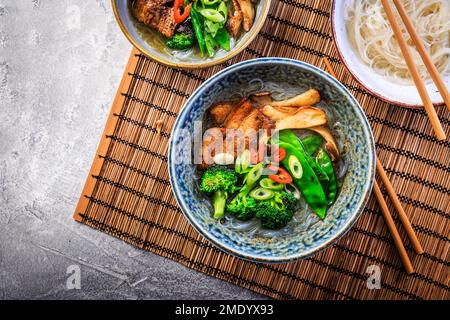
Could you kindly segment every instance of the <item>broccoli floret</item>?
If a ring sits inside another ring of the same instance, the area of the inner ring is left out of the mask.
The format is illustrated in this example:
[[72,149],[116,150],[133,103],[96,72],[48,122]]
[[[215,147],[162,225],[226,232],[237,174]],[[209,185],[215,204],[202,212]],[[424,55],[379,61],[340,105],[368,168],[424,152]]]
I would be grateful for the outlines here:
[[251,191],[252,187],[245,185],[241,190],[239,194],[227,205],[227,211],[235,216],[239,220],[246,221],[250,219],[254,216],[257,205],[255,200],[247,195]]
[[187,20],[186,22],[178,26],[174,35],[171,39],[164,39],[165,44],[170,48],[179,50],[183,50],[189,48],[193,46],[196,38],[192,28],[190,20]]
[[272,199],[258,202],[256,210],[256,217],[260,219],[263,227],[269,229],[279,229],[287,225],[294,215],[297,202],[297,200],[291,193],[282,191],[276,194]]
[[222,166],[215,166],[207,169],[204,173],[201,180],[200,187],[201,191],[209,194],[213,194],[214,218],[219,219],[224,216],[225,210],[226,201],[228,198],[228,194],[234,192],[236,188],[236,184],[238,180],[238,176],[236,172],[228,167]]

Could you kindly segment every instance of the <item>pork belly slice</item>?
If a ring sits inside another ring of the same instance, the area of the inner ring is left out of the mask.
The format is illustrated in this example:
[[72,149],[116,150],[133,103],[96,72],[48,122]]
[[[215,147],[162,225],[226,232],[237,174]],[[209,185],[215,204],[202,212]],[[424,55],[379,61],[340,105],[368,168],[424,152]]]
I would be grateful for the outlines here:
[[234,106],[230,103],[218,103],[209,109],[209,114],[212,120],[216,126],[220,126],[223,124],[230,113],[233,107]]
[[175,33],[177,25],[174,18],[174,9],[172,8],[164,7],[161,11],[161,18],[158,24],[158,29],[161,34],[167,38],[171,39]]
[[167,38],[172,38],[174,34],[177,25],[174,19],[173,8],[167,5],[172,1],[166,0],[135,0],[132,5],[132,11],[137,20],[156,30],[157,30]]
[[244,99],[236,106],[233,109],[226,119],[224,123],[224,127],[228,129],[238,129],[241,125],[243,121],[253,110],[254,109],[251,103],[246,99]]

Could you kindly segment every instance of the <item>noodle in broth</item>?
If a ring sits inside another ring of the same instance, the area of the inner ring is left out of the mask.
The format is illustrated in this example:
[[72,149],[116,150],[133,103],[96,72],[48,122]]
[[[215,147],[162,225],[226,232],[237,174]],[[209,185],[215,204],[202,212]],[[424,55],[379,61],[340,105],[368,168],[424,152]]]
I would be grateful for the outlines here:
[[[279,230],[270,230],[262,228],[259,219],[253,218],[248,221],[240,221],[230,214],[226,214],[222,222],[225,227],[237,232],[244,233],[249,236],[256,237],[271,238],[284,236],[288,236],[294,233],[301,234],[305,232],[312,226],[322,221],[308,206],[302,196],[298,204],[296,212],[293,218],[286,227]],[[242,86],[240,91],[235,92],[233,96],[227,98],[226,100],[238,101],[259,92],[270,92],[275,100],[287,100],[299,94],[303,91],[297,86],[282,83],[264,82],[262,79],[256,78],[249,81],[248,85]],[[333,108],[323,99],[316,107],[324,110],[329,120],[329,126],[333,134],[337,141],[338,147],[342,152],[339,160],[336,164],[335,170],[338,181],[338,187],[342,184],[348,169],[348,165],[346,160],[345,147],[342,143],[342,125],[334,120]],[[308,130],[294,130],[298,137],[303,138],[314,133]],[[194,177],[195,183],[198,187],[201,177],[201,173]],[[211,127],[206,118],[204,125],[205,130]],[[303,90],[308,90],[304,87]]]

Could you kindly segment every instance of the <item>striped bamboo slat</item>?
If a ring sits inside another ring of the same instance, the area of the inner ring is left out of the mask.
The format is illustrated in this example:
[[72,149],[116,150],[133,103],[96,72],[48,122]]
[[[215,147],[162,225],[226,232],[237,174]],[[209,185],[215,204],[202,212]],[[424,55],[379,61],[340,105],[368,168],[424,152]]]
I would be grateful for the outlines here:
[[[275,298],[288,299],[450,299],[449,273],[450,187],[450,143],[435,138],[424,111],[398,108],[376,99],[363,89],[351,78],[337,58],[330,34],[329,13],[331,1],[315,0],[280,0],[274,2],[265,25],[256,39],[244,52],[225,64],[204,70],[188,71],[171,69],[153,62],[133,50],[84,189],[75,213],[76,220],[121,239],[136,246],[175,260],[186,266]],[[415,274],[407,275],[403,270],[394,246],[375,200],[371,198],[362,216],[349,233],[333,246],[310,259],[282,265],[257,264],[237,259],[218,250],[201,237],[184,218],[174,199],[168,180],[167,161],[167,149],[170,132],[179,111],[190,94],[206,79],[225,67],[238,61],[265,56],[283,56],[308,62],[323,68],[322,57],[326,56],[331,62],[339,78],[354,94],[364,108],[373,128],[379,156],[425,249],[425,254],[418,256],[400,228],[404,242],[416,270]],[[370,290],[367,286],[367,269],[372,264],[381,268],[382,290]],[[445,131],[449,133],[450,115],[443,107],[437,110]],[[161,131],[157,127],[157,120],[163,120]]]

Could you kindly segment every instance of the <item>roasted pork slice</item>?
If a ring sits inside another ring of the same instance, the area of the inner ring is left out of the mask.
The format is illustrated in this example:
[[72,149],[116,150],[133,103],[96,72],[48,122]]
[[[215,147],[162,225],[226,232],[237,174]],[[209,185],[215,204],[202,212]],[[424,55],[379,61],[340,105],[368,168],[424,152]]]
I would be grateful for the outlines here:
[[238,129],[243,121],[254,109],[251,103],[247,99],[243,99],[237,106],[236,105],[226,119],[224,123],[224,127],[228,129]]
[[167,38],[172,38],[174,34],[177,25],[174,19],[173,8],[167,5],[172,1],[166,0],[135,0],[132,5],[132,11],[137,20],[143,23],[152,28],[157,30]]
[[233,107],[234,106],[230,103],[218,103],[209,109],[209,114],[212,120],[216,126],[220,126],[223,124],[230,113]]
[[253,109],[248,115],[242,122],[238,129],[240,129],[245,133],[251,130],[258,132],[259,130],[263,128],[264,120],[264,116],[258,109],[254,108]]
[[158,24],[158,29],[160,33],[164,36],[169,39],[171,39],[175,33],[175,31],[177,27],[177,23],[175,22],[174,15],[174,9],[172,8],[164,7],[161,11],[161,16],[160,20]]
[[239,4],[237,0],[232,0],[233,10],[233,14],[230,15],[227,23],[227,27],[232,36],[236,39],[239,34],[239,30],[240,31],[243,20],[243,14],[240,8]]

